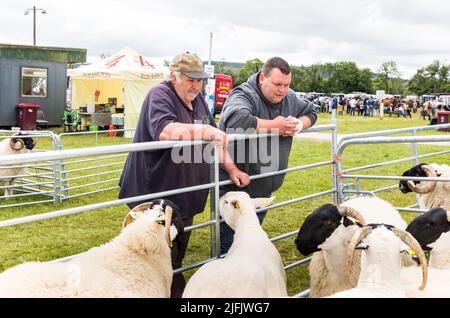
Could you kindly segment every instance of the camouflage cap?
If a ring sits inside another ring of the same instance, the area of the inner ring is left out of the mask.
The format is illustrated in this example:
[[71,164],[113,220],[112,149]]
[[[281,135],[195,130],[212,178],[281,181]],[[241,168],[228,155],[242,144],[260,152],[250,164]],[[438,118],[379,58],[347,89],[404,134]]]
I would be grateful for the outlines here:
[[174,57],[169,67],[171,71],[178,71],[182,73],[191,78],[200,79],[205,79],[210,77],[209,74],[203,71],[203,64],[199,57],[195,54],[187,52],[185,52]]

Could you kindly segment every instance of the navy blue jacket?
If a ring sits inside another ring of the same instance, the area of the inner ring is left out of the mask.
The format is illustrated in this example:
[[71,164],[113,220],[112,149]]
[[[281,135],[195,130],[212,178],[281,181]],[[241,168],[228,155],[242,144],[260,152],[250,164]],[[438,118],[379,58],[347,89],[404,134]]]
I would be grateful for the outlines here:
[[[196,146],[150,151],[130,152],[128,156],[119,182],[120,188],[119,198],[124,198],[208,183],[210,182],[210,165],[204,161],[195,163],[194,159],[202,158],[204,146]],[[193,112],[184,105],[170,82],[164,81],[151,89],[144,100],[134,138],[133,143],[153,141],[158,141],[159,137],[165,126],[172,122],[187,123],[198,123],[209,124],[216,127],[215,122],[201,93],[192,102]],[[181,217],[185,219],[203,211],[205,206],[208,194],[208,189],[199,191],[191,192],[165,197],[179,206]],[[191,158],[191,162],[176,162],[175,157],[186,156]],[[132,208],[141,202],[127,204]]]

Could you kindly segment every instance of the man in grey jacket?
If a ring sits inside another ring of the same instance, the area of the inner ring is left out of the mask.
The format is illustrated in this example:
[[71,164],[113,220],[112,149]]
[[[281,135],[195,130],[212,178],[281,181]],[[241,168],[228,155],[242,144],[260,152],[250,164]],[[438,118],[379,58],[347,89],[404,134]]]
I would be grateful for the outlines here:
[[[224,131],[228,134],[239,133],[276,133],[277,137],[265,137],[254,140],[239,141],[229,145],[229,151],[237,167],[249,175],[253,175],[286,169],[294,135],[302,130],[310,127],[315,124],[317,117],[314,104],[305,99],[301,99],[289,88],[291,81],[291,70],[289,64],[281,58],[273,57],[266,62],[261,71],[250,76],[247,81],[233,90],[225,103],[219,123],[219,129]],[[245,191],[252,197],[270,197],[272,193],[282,186],[285,174],[252,180],[250,184],[243,188],[239,188],[232,184],[220,187],[220,196],[229,191]],[[220,227],[221,249],[222,254],[227,252],[233,241],[234,232],[226,223],[222,222]],[[226,180],[229,176],[221,169],[220,174],[221,180]],[[265,216],[265,212],[258,214],[261,224]]]

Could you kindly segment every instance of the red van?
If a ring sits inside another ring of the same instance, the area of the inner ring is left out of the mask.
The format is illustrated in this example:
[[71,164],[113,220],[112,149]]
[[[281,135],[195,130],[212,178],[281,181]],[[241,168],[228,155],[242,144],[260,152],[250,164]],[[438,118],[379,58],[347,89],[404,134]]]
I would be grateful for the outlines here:
[[223,106],[231,91],[233,89],[232,78],[231,76],[223,74],[215,74],[215,85],[214,108],[214,115],[216,114],[220,114],[222,110]]

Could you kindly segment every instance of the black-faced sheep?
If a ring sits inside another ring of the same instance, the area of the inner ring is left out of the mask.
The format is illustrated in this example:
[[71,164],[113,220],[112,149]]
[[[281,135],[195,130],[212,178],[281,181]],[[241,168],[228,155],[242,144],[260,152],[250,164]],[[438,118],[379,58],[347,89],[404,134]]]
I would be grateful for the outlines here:
[[183,230],[183,225],[176,206],[166,200],[155,200],[150,202],[139,205],[129,212],[124,221],[124,225],[129,224],[134,217],[136,220],[124,228],[120,234],[110,242],[78,255],[67,262],[29,262],[11,268],[0,274],[0,297],[142,297],[169,297],[173,272],[171,262],[171,251],[169,245]]
[[[450,182],[424,181],[401,180],[399,183],[399,188],[402,193],[416,192],[415,193],[418,200],[419,208],[424,209],[430,209],[436,207],[450,207]],[[435,177],[450,178],[450,166],[443,164],[439,165],[434,163],[430,164],[423,163],[413,167],[402,174],[402,176],[423,177]]]
[[424,253],[419,244],[410,233],[385,224],[370,224],[356,231],[348,247],[348,253],[347,274],[354,269],[352,265],[356,248],[362,250],[361,261],[361,268],[357,286],[354,288],[337,293],[330,296],[336,298],[367,298],[406,297],[405,287],[401,279],[402,261],[402,254],[407,253],[417,258],[422,270],[422,281],[419,289],[423,290],[427,283],[427,261]]
[[235,231],[233,243],[225,257],[204,264],[189,280],[183,294],[183,298],[214,297],[224,298],[233,297],[256,297],[260,298],[271,297],[282,297],[287,296],[285,270],[279,253],[262,228],[256,214],[256,208],[270,204],[271,200],[267,199],[251,199],[246,192],[229,192],[220,198],[220,214],[228,225]]
[[[388,223],[402,229],[406,228],[406,223],[401,217],[398,211],[389,203],[381,199],[372,197],[357,197],[345,202],[338,208],[330,204],[322,205],[306,218],[300,229],[295,242],[298,250],[305,256],[314,253],[309,265],[310,283],[310,297],[324,297],[346,289],[355,287],[359,276],[359,268],[360,264],[357,259],[353,264],[354,268],[348,277],[344,275],[346,262],[346,253],[348,245],[353,235],[360,228],[345,216],[344,209],[350,209],[353,218],[359,214],[357,218],[361,226],[367,223]],[[355,258],[359,257],[360,253],[356,253]]]
[[434,208],[423,214],[418,216],[413,220],[411,222],[406,229],[406,230],[414,236],[424,250],[429,251],[431,250],[430,255],[430,267],[434,268],[450,270],[450,212],[442,208]]
[[[22,132],[10,138],[3,139],[0,143],[0,155],[8,155],[24,153],[30,151],[35,147],[36,143],[31,137],[22,137]],[[26,168],[16,166],[12,168],[8,168],[7,166],[0,166],[0,183],[4,183],[8,186],[5,190],[5,196],[9,196],[13,194],[12,186],[14,182],[15,176],[24,175]]]
[[433,208],[427,212],[416,217],[408,226],[406,230],[414,236],[424,250],[430,251],[429,266],[429,277],[427,287],[424,291],[418,291],[412,287],[417,283],[417,269],[409,267],[402,269],[401,276],[406,289],[406,293],[408,297],[429,297],[434,298],[439,297],[450,298],[450,212],[442,208]]

